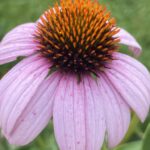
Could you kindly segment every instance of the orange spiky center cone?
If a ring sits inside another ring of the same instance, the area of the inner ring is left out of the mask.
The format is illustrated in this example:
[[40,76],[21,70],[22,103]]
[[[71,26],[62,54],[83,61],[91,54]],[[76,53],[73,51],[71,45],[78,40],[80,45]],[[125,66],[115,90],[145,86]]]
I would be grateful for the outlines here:
[[58,69],[67,72],[71,72],[79,75],[85,73],[95,73],[101,70],[107,66],[107,63],[111,62],[113,58],[112,54],[117,50],[119,39],[113,36],[120,30],[116,26],[115,19],[110,17],[110,13],[106,11],[106,8],[101,5],[96,1],[86,0],[62,0],[60,3],[60,7],[57,3],[53,8],[50,8],[41,16],[40,21],[37,26],[36,35],[35,33],[35,38],[38,43],[38,48],[41,54],[50,60],[52,64],[52,68]]

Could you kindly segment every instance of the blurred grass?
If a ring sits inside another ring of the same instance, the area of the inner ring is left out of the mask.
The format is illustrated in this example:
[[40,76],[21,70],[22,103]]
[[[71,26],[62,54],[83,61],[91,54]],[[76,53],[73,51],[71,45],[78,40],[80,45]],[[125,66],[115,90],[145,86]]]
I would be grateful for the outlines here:
[[[150,0],[100,0],[101,3],[105,3],[109,9],[112,13],[114,17],[116,17],[118,25],[119,26],[124,28],[134,35],[143,48],[143,52],[141,58],[140,56],[140,60],[150,69],[150,33],[149,29],[150,23]],[[38,18],[50,4],[52,6],[55,1],[56,0],[0,0],[0,39],[11,29],[20,24],[28,22],[33,22],[37,20]],[[29,145],[25,147],[20,148],[16,148],[9,145],[7,143],[4,138],[0,138],[0,150],[56,150],[58,149],[56,145],[53,133],[52,126],[51,124],[34,142]],[[8,64],[1,66],[0,67],[0,76],[1,76],[8,71],[8,69],[12,67],[15,63],[14,61],[14,63]],[[140,124],[140,129],[141,127],[143,132],[144,131],[149,121],[149,118],[146,123],[143,125]],[[135,137],[131,138],[135,140]]]

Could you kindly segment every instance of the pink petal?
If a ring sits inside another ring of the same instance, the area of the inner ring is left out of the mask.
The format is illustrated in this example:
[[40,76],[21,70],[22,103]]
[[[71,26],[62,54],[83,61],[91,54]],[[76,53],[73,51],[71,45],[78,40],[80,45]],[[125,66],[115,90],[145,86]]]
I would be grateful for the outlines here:
[[122,61],[126,63],[127,64],[128,64],[134,68],[141,74],[143,74],[143,76],[149,80],[150,78],[150,73],[149,72],[144,65],[137,60],[125,54],[121,53],[117,53],[119,52],[115,53],[114,54],[114,58]]
[[101,86],[100,91],[103,102],[104,107],[105,111],[105,115],[107,132],[108,145],[111,149],[112,148],[119,144],[124,137],[128,129],[130,121],[130,113],[129,108],[125,102],[123,100],[118,91],[116,91],[116,90],[111,83],[107,78],[105,74],[101,74],[101,78],[98,79],[98,84],[102,85]]
[[[19,63],[14,67],[6,74],[5,75],[2,79],[0,83],[0,89],[1,97],[3,97],[2,96],[8,87],[9,87],[10,83],[15,81],[16,77],[19,77],[17,76],[23,77],[21,76],[19,75],[23,74],[22,75],[24,74],[24,70],[26,70],[27,74],[28,72],[29,74],[31,69],[33,71],[39,68],[40,66],[45,65],[48,63],[45,59],[41,58],[42,57],[38,55],[34,55],[36,56],[29,57],[26,59],[25,59]],[[0,105],[1,107],[2,98],[1,98]],[[28,68],[28,70],[25,69]]]
[[0,110],[1,118],[0,117],[2,127],[4,132],[8,134],[11,132],[11,127],[13,127],[13,123],[11,121],[11,126],[7,122],[9,118],[11,113],[16,109],[16,110],[21,112],[21,111],[28,103],[32,97],[36,90],[48,73],[49,69],[49,64],[48,66],[46,60],[36,55],[36,56],[29,58],[26,59],[21,62],[17,65],[11,70],[2,78],[0,86],[1,98],[1,106]]
[[[138,69],[138,66],[139,62],[133,70],[133,66],[134,66],[136,61],[128,56],[127,56],[125,61],[124,64],[122,64],[117,60],[112,64],[112,68],[111,69],[107,71],[107,75],[110,80],[115,87],[119,92],[122,97],[127,104],[135,111],[141,120],[142,121],[144,121],[147,115],[149,110],[150,98],[149,90],[150,88],[148,88],[150,80],[149,78],[148,80],[148,70],[147,72],[145,67],[144,67],[140,64]],[[118,53],[118,57],[119,59],[119,55],[121,56],[121,60],[124,55]],[[125,63],[129,60],[127,58],[129,58],[131,66],[129,63]],[[145,76],[146,77],[142,82],[141,79]],[[146,84],[146,80],[148,85],[144,85],[143,83],[145,82]],[[118,62],[119,66],[115,64]],[[131,60],[131,58],[133,62],[132,64]],[[125,67],[123,69],[123,66],[127,66]],[[134,70],[134,74],[132,74],[133,72]],[[143,70],[140,69],[144,68],[143,69]]]
[[128,80],[138,89],[135,91],[140,92],[138,93],[144,97],[145,98],[143,98],[147,104],[148,106],[150,103],[150,79],[145,78],[145,76],[134,67],[129,64],[128,64],[125,62],[120,60],[116,60],[112,62],[112,64],[108,67],[110,67],[122,75],[126,77],[126,80]]
[[36,51],[37,47],[36,43],[34,41],[33,35],[36,27],[35,23],[28,23],[21,25],[12,30],[8,33],[6,35],[2,40],[0,44],[0,64],[2,64],[10,62],[16,60],[17,57],[22,56],[28,56],[32,54]]
[[[89,118],[88,126],[89,124],[88,133],[91,129],[91,132],[90,134],[87,133],[89,140],[87,140],[89,145],[89,150],[91,149],[95,150],[99,150],[102,145],[103,144],[105,135],[106,127],[104,108],[103,99],[100,92],[99,88],[101,87],[101,84],[97,84],[94,80],[93,78],[88,78],[89,82],[89,86],[85,84],[85,91],[86,95],[89,100],[89,107],[87,111],[87,115],[88,113],[90,120]],[[92,116],[90,111],[88,111],[93,109],[94,111],[93,116]],[[91,126],[92,122],[93,124],[95,121],[95,129],[92,127]],[[91,96],[92,96],[90,100],[89,97],[90,97],[90,92],[88,93],[87,91],[92,91],[91,92],[92,93]],[[93,105],[91,101],[92,99],[92,98],[93,98]],[[91,137],[91,133],[93,134],[93,137]],[[90,106],[91,106],[94,105],[94,108]],[[92,141],[93,139],[93,142],[88,142],[91,141]],[[90,103],[91,102],[91,104]]]
[[119,33],[115,35],[115,37],[119,37],[121,41],[120,42],[120,43],[128,46],[129,47],[129,51],[130,49],[134,54],[135,56],[139,56],[142,50],[141,46],[139,44],[133,36],[125,30],[124,29],[120,29],[120,32]]
[[[141,89],[145,89],[145,87],[148,92],[150,96],[150,74],[146,67],[141,63],[135,59],[127,55],[120,53],[115,53],[114,56],[116,60],[117,58],[117,61],[112,62],[115,63],[119,62],[119,66],[120,65],[124,67],[126,68],[124,69],[130,70],[130,74],[131,73],[140,80],[143,84],[143,86],[139,87],[139,89],[140,87],[142,92],[143,90]],[[148,99],[148,103],[150,103],[150,99],[148,97],[149,101]],[[118,64],[113,64],[116,65]],[[127,72],[129,72],[128,70]],[[147,95],[146,93],[145,95]]]
[[[13,109],[10,114],[9,118],[7,118],[7,125],[6,123],[7,129],[7,133],[3,130],[4,135],[5,135],[11,144],[20,145],[25,145],[32,141],[45,127],[48,123],[49,122],[52,115],[53,103],[53,96],[55,92],[57,86],[59,82],[60,78],[59,74],[54,73],[53,75],[52,75],[47,79],[37,88],[36,92],[32,93],[32,99],[25,105],[24,101],[27,101],[26,97],[25,97],[18,99],[17,104],[21,99],[22,101],[23,102],[19,105],[12,108]],[[8,130],[10,130],[9,134]]]
[[[77,145],[76,149],[82,149],[84,150],[85,144],[85,127],[84,108],[84,90],[82,84],[80,84],[77,86],[74,79],[69,80],[69,78],[65,77],[61,80],[61,81],[58,87],[55,99],[54,108],[54,115],[53,113],[54,121],[54,127],[57,141],[61,150],[66,150],[70,148],[70,149],[74,150],[77,143]],[[75,124],[77,124],[76,126],[75,128]],[[69,87],[68,89],[66,88]],[[67,132],[68,130],[68,134]],[[79,133],[80,131],[80,135]]]
[[94,79],[90,80],[88,77],[84,77],[87,78],[79,83],[78,84],[76,77],[71,77],[67,76],[62,79],[58,87],[57,92],[55,97],[54,110],[54,127],[57,141],[61,150],[99,150],[102,144],[104,139],[105,129],[105,122],[104,118],[102,100],[98,100],[99,96],[100,96],[97,85]]

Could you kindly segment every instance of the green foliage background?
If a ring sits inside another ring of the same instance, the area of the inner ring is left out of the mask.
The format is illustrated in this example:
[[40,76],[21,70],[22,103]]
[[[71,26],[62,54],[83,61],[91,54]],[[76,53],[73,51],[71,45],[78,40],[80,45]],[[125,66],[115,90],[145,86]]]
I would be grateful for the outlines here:
[[[116,17],[118,25],[119,26],[124,28],[134,35],[139,42],[143,46],[143,51],[142,55],[139,59],[150,69],[150,29],[149,31],[150,25],[150,0],[98,0],[102,3],[106,4],[109,10],[111,10],[113,16]],[[28,22],[33,22],[37,20],[40,15],[44,12],[44,10],[48,8],[48,6],[52,6],[56,0],[0,0],[0,39],[11,29],[20,24]],[[132,122],[127,135],[121,145],[116,148],[116,150],[150,150],[150,125],[148,125],[150,121],[150,117],[146,120],[144,124],[141,124],[134,114],[133,116]],[[43,132],[40,136],[29,145],[25,147],[16,147],[9,145],[5,139],[1,135],[0,140],[0,150],[58,150],[58,148],[54,138],[52,122]],[[0,77],[2,77],[16,62],[0,66]],[[122,47],[125,53],[127,48],[126,47]],[[106,146],[104,145],[103,149],[106,149]]]

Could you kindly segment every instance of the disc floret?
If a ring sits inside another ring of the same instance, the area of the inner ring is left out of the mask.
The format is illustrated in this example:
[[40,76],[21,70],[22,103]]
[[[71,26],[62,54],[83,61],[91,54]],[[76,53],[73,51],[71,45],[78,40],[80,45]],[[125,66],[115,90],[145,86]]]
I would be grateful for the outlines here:
[[117,50],[117,44],[119,41],[119,39],[113,36],[120,30],[116,26],[115,19],[111,17],[110,13],[106,11],[106,8],[101,5],[97,2],[94,2],[90,0],[73,0],[75,1],[69,0],[62,0],[60,3],[60,7],[57,3],[53,8],[49,8],[41,17],[37,27],[38,27],[36,31],[35,38],[38,43],[39,50],[42,55],[50,60],[52,64],[52,68],[63,70],[61,71],[76,73],[80,75],[82,73],[95,73],[106,67],[107,63],[113,59],[112,54],[114,52]]

